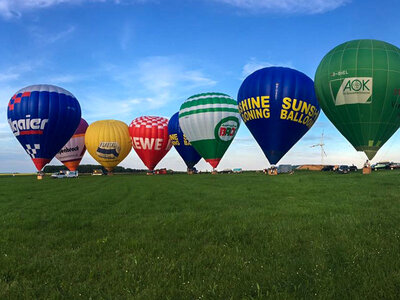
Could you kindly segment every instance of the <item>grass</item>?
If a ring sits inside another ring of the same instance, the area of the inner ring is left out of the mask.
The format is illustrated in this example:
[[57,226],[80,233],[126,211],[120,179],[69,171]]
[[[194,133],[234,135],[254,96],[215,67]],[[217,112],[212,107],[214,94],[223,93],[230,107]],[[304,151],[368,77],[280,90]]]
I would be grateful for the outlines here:
[[83,176],[77,179],[52,180],[48,177],[39,182],[32,176],[0,177],[0,298],[93,299],[242,299],[277,298],[396,299],[400,293],[400,216],[399,173],[395,171],[382,171],[366,176],[359,174],[340,175],[329,173],[298,172],[293,175],[265,176],[261,174],[144,176],[129,176],[97,177]]

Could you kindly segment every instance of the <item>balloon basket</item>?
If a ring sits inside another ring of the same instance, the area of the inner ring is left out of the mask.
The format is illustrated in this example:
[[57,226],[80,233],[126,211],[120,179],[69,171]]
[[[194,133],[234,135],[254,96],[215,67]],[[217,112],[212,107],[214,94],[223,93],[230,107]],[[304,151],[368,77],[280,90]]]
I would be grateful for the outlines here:
[[218,174],[218,171],[217,170],[213,170],[211,174],[214,175]]
[[271,176],[275,176],[279,174],[278,173],[277,168],[272,168],[268,169],[268,170],[267,174]]
[[189,175],[193,175],[194,174],[193,170],[188,170],[187,173]]
[[151,175],[154,175],[154,172],[153,171],[149,171],[145,174],[149,176]]
[[109,172],[108,171],[107,176],[113,176],[114,175],[113,172]]
[[362,172],[362,174],[365,174],[363,175],[367,174],[371,174],[371,167],[363,167]]
[[44,172],[40,171],[41,172],[37,172],[37,180],[42,180],[44,176]]

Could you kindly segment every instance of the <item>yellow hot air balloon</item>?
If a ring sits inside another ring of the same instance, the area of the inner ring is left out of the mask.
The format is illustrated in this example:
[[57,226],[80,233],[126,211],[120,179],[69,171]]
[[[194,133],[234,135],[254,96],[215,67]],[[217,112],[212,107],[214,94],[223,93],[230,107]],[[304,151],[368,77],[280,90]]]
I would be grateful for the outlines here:
[[85,136],[85,144],[87,149],[91,156],[111,173],[115,166],[116,166],[128,155],[131,150],[131,143],[128,126],[123,122],[116,120],[101,120],[93,123],[88,127]]

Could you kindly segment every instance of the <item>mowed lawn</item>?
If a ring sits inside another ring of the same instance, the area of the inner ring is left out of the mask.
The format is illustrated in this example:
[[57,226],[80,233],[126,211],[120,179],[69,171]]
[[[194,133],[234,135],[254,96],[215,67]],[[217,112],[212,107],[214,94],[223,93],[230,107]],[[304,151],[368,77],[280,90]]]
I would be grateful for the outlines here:
[[205,175],[190,176],[181,174],[161,176],[129,175],[103,176],[82,176],[77,179],[52,180],[48,177],[41,181],[32,176],[0,177],[0,299],[61,299],[100,299],[226,299],[291,298],[380,299],[387,298],[398,299],[400,294],[400,171],[380,171],[365,177],[359,173],[346,175],[318,172],[297,172],[293,175],[266,176],[261,173]]

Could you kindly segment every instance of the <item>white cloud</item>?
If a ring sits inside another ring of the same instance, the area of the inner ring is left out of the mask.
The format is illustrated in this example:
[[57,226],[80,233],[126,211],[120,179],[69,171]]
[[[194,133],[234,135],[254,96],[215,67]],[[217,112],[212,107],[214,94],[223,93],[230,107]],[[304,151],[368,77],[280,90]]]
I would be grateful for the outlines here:
[[75,31],[76,27],[72,25],[70,25],[65,29],[60,31],[54,32],[52,32],[46,29],[36,26],[32,26],[28,28],[29,31],[32,37],[36,42],[38,44],[42,45],[46,45],[54,43],[58,41],[66,38],[72,34]]
[[120,65],[109,65],[104,66],[100,73],[106,77],[102,79],[108,81],[113,87],[113,92],[108,95],[106,86],[101,93],[95,90],[82,95],[84,97],[78,99],[83,100],[84,109],[88,114],[88,118],[116,117],[121,118],[128,117],[131,119],[135,114],[139,114],[164,107],[175,101],[181,102],[191,95],[199,89],[207,89],[215,85],[216,81],[206,76],[202,70],[192,68],[187,64],[183,58],[164,56],[157,56],[155,57],[148,57],[132,64]]
[[350,2],[352,0],[213,0],[215,1],[228,4],[233,6],[255,12],[259,12],[296,13],[315,14],[322,13],[333,10]]
[[93,3],[97,2],[102,3],[109,2],[117,4],[126,3],[142,3],[147,2],[152,0],[0,0],[0,13],[3,17],[8,19],[21,16],[22,12],[37,9],[41,9],[57,5],[64,4],[76,4]]
[[[296,13],[315,14],[322,13],[336,9],[352,1],[350,0],[214,0],[214,1],[227,4],[241,9],[245,9],[252,12],[261,13],[271,12],[276,13]],[[129,3],[136,3],[157,2],[154,0],[0,0],[0,15],[7,19],[13,18],[21,16],[23,12],[36,9],[41,9],[62,4],[73,4],[96,3],[94,2],[103,3],[108,2],[116,4]]]
[[273,63],[265,61],[260,61],[255,58],[252,58],[243,66],[242,71],[242,78],[240,79],[243,79],[252,73],[262,68],[274,66],[286,67],[293,68],[293,66],[291,62],[283,62]]
[[138,65],[138,73],[140,82],[148,89],[150,90],[159,92],[168,89],[182,83],[188,89],[196,88],[202,86],[211,86],[217,83],[207,77],[199,70],[189,70],[178,58],[163,56],[156,56],[154,57],[149,57],[141,61]]
[[25,63],[21,63],[4,69],[4,71],[0,72],[0,83],[6,83],[20,78],[21,74],[31,71],[33,67],[33,64]]
[[123,26],[121,30],[120,37],[120,45],[121,49],[125,51],[128,49],[131,42],[132,37],[133,33],[132,32],[133,26],[128,22],[126,22]]

